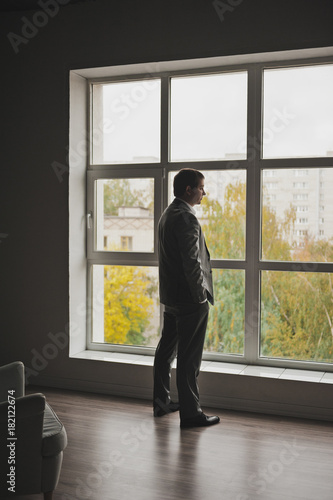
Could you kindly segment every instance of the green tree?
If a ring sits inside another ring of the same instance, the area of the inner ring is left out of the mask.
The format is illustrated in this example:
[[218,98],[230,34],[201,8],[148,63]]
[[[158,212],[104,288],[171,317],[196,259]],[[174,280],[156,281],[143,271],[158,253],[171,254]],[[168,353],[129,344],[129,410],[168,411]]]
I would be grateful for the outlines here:
[[274,210],[272,210],[268,203],[264,203],[262,210],[262,259],[267,260],[288,261],[292,260],[292,255],[291,253],[292,249],[290,243],[289,243],[296,217],[296,212],[294,207],[290,205],[289,209],[285,211],[284,217],[282,221],[278,219]]
[[205,350],[209,351],[239,354],[242,354],[244,349],[244,299],[245,283],[243,270],[213,270],[214,284],[215,305],[210,311],[205,342]]
[[134,206],[138,204],[138,198],[137,193],[132,190],[128,179],[112,179],[104,182],[104,213],[108,215],[118,215],[118,208],[124,206]]
[[[291,205],[285,212],[283,218],[279,219],[268,203],[264,203],[262,211],[262,256],[263,260],[304,262],[304,264],[295,264],[295,270],[290,272],[274,271],[263,271],[261,283],[261,355],[264,356],[329,362],[333,360],[333,286],[332,273],[303,272],[317,266],[314,262],[333,262],[333,240],[323,240],[317,241],[313,238],[304,239],[304,247],[298,248],[291,243],[296,216],[295,208]],[[245,287],[244,272],[240,270],[224,270],[213,270],[215,297],[215,305],[210,312],[205,345],[206,350],[229,353],[243,353],[244,345],[244,305]],[[238,182],[227,187],[223,206],[216,200],[205,199],[203,203],[203,227],[212,258],[243,259],[245,247],[245,183]]]
[[[261,337],[262,355],[304,360],[323,361],[333,361],[333,327],[332,323],[333,313],[333,293],[332,274],[298,271],[296,268],[294,272],[264,272],[262,276],[262,308]],[[332,243],[308,241],[303,250],[294,253],[295,260],[301,261],[305,259],[314,261],[320,247],[327,253],[332,252]],[[306,270],[308,264],[303,266]]]
[[299,248],[290,243],[293,232],[296,216],[295,210],[292,206],[285,212],[283,221],[277,219],[276,215],[266,203],[263,210],[263,229],[262,234],[263,258],[269,260],[303,262],[305,264],[295,264],[294,270],[290,272],[274,271],[266,271],[262,272],[261,291],[262,300],[261,317],[261,355],[268,356],[303,360],[324,361],[332,361],[333,334],[332,323],[333,313],[332,274],[326,273],[304,272],[316,268],[316,264],[307,264],[319,262],[332,262],[333,256],[333,248],[332,241],[317,241],[313,238],[306,237],[303,242],[304,246]]
[[[305,239],[303,248],[295,247],[291,242],[296,217],[295,208],[291,205],[280,220],[266,201],[262,210],[262,256],[263,260],[305,262],[295,265],[294,271],[263,271],[261,283],[261,356],[331,362],[333,358],[333,286],[332,273],[303,272],[309,269],[309,262],[333,262],[333,240],[316,240],[310,237]],[[132,266],[105,266],[105,341],[114,343],[145,344],[157,285],[143,268]],[[243,270],[213,270],[215,305],[210,312],[205,345],[205,350],[218,352],[242,354],[244,350],[244,330],[245,274]],[[216,199],[205,198],[202,204],[203,210],[202,225],[212,258],[231,259],[245,259],[245,215],[246,185],[240,181],[226,187],[223,205]],[[116,215],[119,206],[138,206],[143,194],[131,188],[128,180],[121,179],[105,186],[105,212]],[[144,199],[151,210],[153,206],[153,183],[149,183],[149,192]]]
[[[214,270],[213,274],[215,301],[215,305],[210,311],[205,342],[205,350],[209,351],[242,354],[244,349],[244,303],[245,283],[243,270],[226,270]],[[202,226],[210,253],[212,258],[231,259],[245,259],[245,222],[246,188],[245,183],[239,181],[226,187],[223,207],[218,200],[207,197],[202,201],[203,211]]]
[[154,207],[154,181],[151,179],[148,183],[148,187],[144,192],[140,189],[134,188],[129,179],[111,179],[104,182],[104,214],[109,215],[118,215],[118,208],[124,206],[129,207],[138,206],[148,208],[152,214],[153,213]]
[[223,207],[218,200],[209,198],[209,194],[202,202],[203,211],[202,226],[210,253],[212,258],[227,259],[244,259],[245,255],[245,225],[246,217],[245,213],[246,209],[246,186],[244,182],[238,181],[236,183],[230,184],[226,187]]

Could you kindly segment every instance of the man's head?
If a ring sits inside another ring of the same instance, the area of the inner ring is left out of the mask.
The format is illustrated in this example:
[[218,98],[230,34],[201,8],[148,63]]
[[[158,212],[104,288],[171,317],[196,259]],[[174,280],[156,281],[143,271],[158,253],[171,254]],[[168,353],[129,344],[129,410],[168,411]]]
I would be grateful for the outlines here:
[[188,203],[192,206],[200,204],[203,197],[206,194],[204,188],[204,175],[199,171],[194,169],[188,168],[184,168],[175,175],[173,184],[174,188],[174,195],[177,197],[182,199]]

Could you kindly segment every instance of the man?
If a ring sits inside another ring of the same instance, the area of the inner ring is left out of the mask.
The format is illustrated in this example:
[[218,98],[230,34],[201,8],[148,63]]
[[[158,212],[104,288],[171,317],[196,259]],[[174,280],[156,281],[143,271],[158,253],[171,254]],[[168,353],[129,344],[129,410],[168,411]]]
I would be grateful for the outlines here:
[[[201,411],[197,379],[200,368],[209,311],[208,301],[213,304],[213,286],[209,253],[193,205],[200,204],[205,194],[203,173],[193,169],[181,169],[174,178],[174,191],[175,199],[163,213],[158,225],[160,298],[161,303],[165,305],[164,322],[161,338],[156,350],[154,368],[154,416],[158,417],[180,409],[180,424],[182,428],[187,427],[207,426],[216,424],[221,420],[216,416],[208,417]],[[179,404],[170,401],[170,386],[171,366],[177,354],[177,384]]]

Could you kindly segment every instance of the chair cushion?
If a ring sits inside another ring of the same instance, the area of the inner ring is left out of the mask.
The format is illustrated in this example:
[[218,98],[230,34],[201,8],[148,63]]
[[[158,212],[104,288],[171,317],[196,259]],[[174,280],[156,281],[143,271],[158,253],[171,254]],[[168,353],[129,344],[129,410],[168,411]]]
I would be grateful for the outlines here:
[[58,418],[56,414],[50,406],[46,402],[45,408],[43,426],[42,453],[43,456],[51,456],[56,455],[65,449],[67,445],[67,436],[66,431],[63,425]]

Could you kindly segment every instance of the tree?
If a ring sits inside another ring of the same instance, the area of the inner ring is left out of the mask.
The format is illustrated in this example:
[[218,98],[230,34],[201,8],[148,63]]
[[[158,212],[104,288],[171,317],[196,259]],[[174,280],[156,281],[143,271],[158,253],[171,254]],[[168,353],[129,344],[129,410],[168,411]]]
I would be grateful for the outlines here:
[[[128,207],[139,206],[147,208],[153,213],[154,193],[154,183],[152,179],[149,181],[147,190],[143,193],[142,189],[134,188],[129,179],[112,179],[104,182],[104,214],[109,215],[118,215],[118,208],[124,206]],[[137,182],[140,182],[139,178]]]
[[245,255],[245,223],[246,217],[245,213],[246,209],[246,186],[244,182],[239,181],[226,187],[223,208],[219,201],[215,199],[204,198],[202,202],[203,214],[202,226],[210,253],[212,258],[231,259],[244,259]]
[[[331,273],[304,272],[315,271],[315,262],[333,262],[333,240],[316,240],[312,237],[303,238],[304,247],[297,247],[291,242],[296,216],[295,209],[291,204],[281,220],[266,201],[262,210],[262,258],[266,260],[304,262],[292,271],[262,271],[261,279],[261,356],[331,362],[333,358],[333,281]],[[157,285],[144,268],[132,266],[105,266],[105,342],[145,345],[149,340],[149,325],[152,314],[154,299],[157,293]],[[215,305],[210,312],[204,350],[227,353],[242,354],[244,350],[244,338],[245,274],[243,270],[215,269],[213,273],[215,296]],[[226,187],[223,205],[216,199],[204,198],[202,205],[203,209],[202,226],[212,258],[231,259],[245,259],[245,216],[246,184],[238,181]],[[118,214],[117,209],[121,205],[136,206],[142,194],[131,187],[128,180],[121,179],[115,184],[106,185],[105,198],[108,213]],[[146,197],[146,204],[153,206],[153,182]]]
[[214,270],[214,285],[215,305],[210,311],[205,342],[205,350],[209,351],[229,353],[242,354],[244,349],[244,308],[245,274],[243,270],[227,270]]
[[118,208],[122,206],[135,206],[138,202],[136,194],[133,194],[131,189],[129,179],[113,179],[108,181],[104,181],[104,213],[108,215],[118,215]]
[[[285,212],[283,218],[279,219],[269,203],[265,203],[262,212],[262,256],[264,260],[304,262],[292,271],[263,271],[261,275],[261,356],[306,360],[333,361],[333,283],[332,274],[328,273],[304,272],[312,269],[310,262],[333,262],[333,240],[317,240],[308,237],[304,239],[304,246],[300,248],[291,243],[296,216],[295,208],[291,205]],[[215,304],[210,313],[204,349],[218,352],[243,354],[244,346],[244,311],[245,283],[243,270],[213,270],[215,297]],[[245,183],[230,184],[226,189],[223,207],[218,200],[203,199],[203,227],[212,258],[243,259],[245,246]]]
[[[277,272],[267,271],[262,274],[262,305],[261,342],[263,355],[286,358],[329,362],[333,360],[333,294],[332,275],[328,273],[305,272],[295,268],[295,272]],[[332,252],[333,247],[332,242],[316,242],[312,241],[306,241],[304,249],[294,254],[294,259],[300,261],[305,259],[315,261],[319,248],[323,248],[326,254]],[[304,263],[304,269],[307,269],[308,264]]]
[[326,273],[304,272],[317,266],[308,262],[332,262],[333,256],[333,248],[332,241],[317,241],[312,237],[305,237],[303,241],[304,247],[297,247],[291,243],[296,215],[295,208],[291,206],[285,213],[283,221],[278,220],[274,213],[266,203],[263,212],[263,229],[262,233],[263,249],[263,258],[269,260],[278,260],[300,262],[305,264],[294,266],[295,270],[290,272],[274,271],[266,271],[262,272],[261,291],[262,303],[261,318],[261,355],[268,356],[303,360],[332,361],[333,333],[332,323],[333,311],[332,274]]
[[[150,323],[153,313],[154,298],[157,294],[157,285],[154,278],[147,271],[144,267],[128,266],[105,266],[104,277],[104,336],[105,342],[117,344],[133,344],[144,345],[149,343]],[[153,212],[154,183],[151,179],[145,192],[141,189],[140,178],[136,184],[130,179],[112,179],[104,182],[104,214],[118,216],[118,208],[124,206],[128,207],[143,206]],[[108,246],[108,251],[120,251],[119,245],[113,244]],[[145,188],[148,183],[144,182]]]
[[[205,350],[219,352],[242,354],[244,349],[244,303],[245,283],[243,270],[225,270],[213,270],[215,305],[210,312],[205,343]],[[218,200],[206,198],[202,201],[203,213],[202,226],[210,253],[212,258],[241,259],[245,258],[245,210],[246,188],[245,183],[239,181],[226,187],[223,208]]]
[[143,268],[135,266],[105,266],[104,275],[104,334],[105,342],[119,344],[132,344],[143,345],[147,343],[149,339],[147,333],[149,330],[149,324],[153,313],[154,297],[156,293],[157,287],[156,283],[153,277],[148,275],[147,271]]

